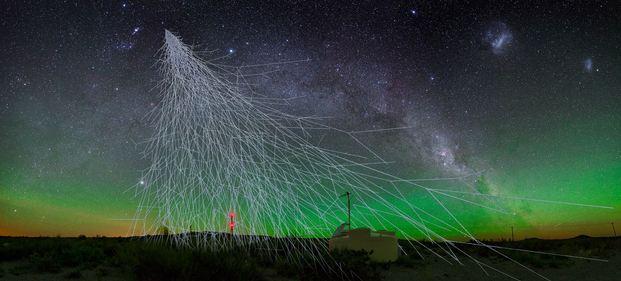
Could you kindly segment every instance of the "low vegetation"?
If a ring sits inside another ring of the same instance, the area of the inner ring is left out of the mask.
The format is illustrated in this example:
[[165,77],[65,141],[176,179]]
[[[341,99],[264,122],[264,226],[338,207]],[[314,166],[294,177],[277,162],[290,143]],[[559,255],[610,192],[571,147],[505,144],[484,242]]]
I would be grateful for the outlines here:
[[[18,276],[26,274],[57,274],[67,279],[84,279],[86,270],[98,280],[113,276],[118,280],[255,280],[381,280],[384,273],[392,266],[407,268],[419,268],[427,266],[436,257],[416,255],[422,248],[415,249],[404,242],[402,246],[411,254],[402,256],[393,264],[383,264],[372,262],[367,251],[341,251],[320,254],[319,258],[302,257],[294,261],[284,254],[276,255],[262,255],[253,249],[222,251],[195,250],[134,238],[18,238],[0,237],[0,264],[13,264],[9,267],[0,267],[0,277],[12,275]],[[500,247],[517,248],[534,251],[546,251],[564,254],[605,258],[611,255],[613,249],[619,248],[620,241],[616,239],[579,237],[566,240],[544,240],[532,239],[516,242],[487,242],[487,244]],[[499,248],[497,252],[481,247],[464,245],[463,250],[478,257],[494,261],[504,260],[508,257],[533,268],[560,268],[571,266],[574,260],[564,257],[505,250]],[[440,251],[438,244],[423,242],[425,246]],[[326,243],[318,240],[317,243]]]

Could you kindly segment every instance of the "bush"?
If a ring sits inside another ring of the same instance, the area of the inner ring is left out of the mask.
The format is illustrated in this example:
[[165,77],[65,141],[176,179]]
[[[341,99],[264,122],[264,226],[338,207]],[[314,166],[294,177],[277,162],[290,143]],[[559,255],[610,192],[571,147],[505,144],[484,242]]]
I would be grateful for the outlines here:
[[397,265],[410,268],[414,268],[418,267],[422,265],[428,264],[428,261],[421,258],[422,257],[415,253],[408,255],[402,255],[398,257],[397,261],[395,261],[395,265]]
[[58,251],[57,255],[61,263],[65,266],[73,267],[76,266],[83,265],[86,267],[93,267],[103,262],[105,255],[102,249],[98,247],[84,243],[85,241],[76,241],[71,245]]
[[136,252],[137,259],[133,267],[133,272],[137,280],[147,280],[151,281],[164,280],[261,280],[262,278],[255,261],[247,256],[242,256],[232,251],[214,252],[186,250],[169,247],[144,247]]
[[277,259],[274,266],[279,275],[295,278],[299,280],[306,281],[347,280],[381,280],[381,268],[389,268],[389,264],[373,262],[370,258],[370,253],[365,251],[339,250],[330,253],[326,253],[322,256],[314,257],[307,256],[302,258],[298,261],[289,261],[281,259]]
[[97,267],[95,271],[95,275],[99,278],[108,276],[109,274],[108,270],[106,268],[102,267]]
[[65,275],[65,278],[70,279],[77,279],[82,278],[82,274],[80,270],[73,270],[71,271]]
[[13,275],[20,275],[31,271],[31,266],[26,264],[21,264],[23,265],[18,265],[9,269],[9,273]]
[[11,242],[5,242],[1,244],[0,249],[0,261],[12,261],[21,259],[26,258],[31,254],[27,247],[24,247],[23,244],[18,241],[13,241]]
[[37,253],[30,256],[30,263],[34,268],[37,272],[52,273],[57,273],[61,271],[61,266],[59,262],[54,257],[52,254],[48,253],[42,255]]
[[298,275],[299,273],[299,267],[293,264],[289,261],[281,257],[277,257],[272,266],[273,266],[277,273],[279,275],[287,277],[294,277]]

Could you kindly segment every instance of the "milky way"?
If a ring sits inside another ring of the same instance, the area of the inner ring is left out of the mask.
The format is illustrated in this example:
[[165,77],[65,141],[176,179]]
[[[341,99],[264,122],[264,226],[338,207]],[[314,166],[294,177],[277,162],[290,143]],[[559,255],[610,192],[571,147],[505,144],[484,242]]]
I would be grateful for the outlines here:
[[[143,141],[152,134],[144,116],[159,104],[158,92],[153,90],[160,78],[154,66],[165,28],[173,30],[196,46],[204,58],[219,58],[222,64],[240,66],[279,62],[261,69],[250,81],[259,95],[289,99],[287,105],[278,105],[280,110],[302,116],[320,117],[328,124],[351,132],[401,126],[408,129],[361,136],[365,143],[391,162],[387,169],[407,178],[474,177],[436,188],[480,190],[493,194],[556,199],[600,205],[621,206],[620,199],[608,195],[619,190],[621,123],[619,33],[618,11],[610,3],[545,3],[537,6],[520,3],[421,3],[415,4],[398,2],[345,4],[335,1],[275,5],[233,3],[108,1],[94,4],[70,1],[61,3],[7,4],[2,13],[4,47],[1,51],[0,136],[0,234],[126,234],[136,203],[126,191],[141,181],[141,171],[148,165],[141,155]],[[511,223],[523,229],[523,235],[566,236],[575,233],[608,231],[610,218],[619,214],[510,201],[502,206],[517,215],[509,218],[455,204],[475,234],[502,237]],[[341,151],[358,152],[356,146],[340,138],[318,134],[315,141]],[[579,221],[597,224],[585,230],[540,227]],[[412,200],[424,205],[428,198],[413,195]],[[606,221],[605,230],[598,223]]]

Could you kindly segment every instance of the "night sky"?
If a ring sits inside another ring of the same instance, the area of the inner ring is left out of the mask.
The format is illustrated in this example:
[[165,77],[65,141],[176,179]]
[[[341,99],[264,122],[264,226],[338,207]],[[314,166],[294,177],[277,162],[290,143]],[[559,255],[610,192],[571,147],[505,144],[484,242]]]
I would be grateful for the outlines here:
[[[141,157],[141,143],[152,134],[144,116],[161,100],[155,87],[160,77],[155,66],[166,29],[172,30],[208,58],[225,57],[218,62],[236,66],[283,62],[261,70],[271,72],[253,79],[256,93],[292,100],[283,110],[297,115],[330,117],[325,122],[334,127],[357,131],[400,126],[408,129],[369,135],[364,141],[393,164],[386,168],[398,175],[411,178],[455,177],[475,174],[469,180],[484,194],[543,199],[612,207],[605,209],[497,198],[492,203],[513,214],[507,216],[448,200],[472,232],[482,237],[507,237],[513,224],[519,237],[565,237],[580,234],[611,235],[610,223],[621,220],[621,11],[613,1],[492,1],[488,4],[477,1],[364,1],[346,5],[337,1],[261,1],[261,5],[236,1],[150,1],[143,3],[136,1],[43,1],[37,4],[12,1],[1,6],[2,47],[0,51],[0,235],[127,235],[136,206],[133,190],[148,162]],[[323,145],[345,151],[358,149],[330,135]],[[413,196],[413,202],[426,207],[425,198]]]

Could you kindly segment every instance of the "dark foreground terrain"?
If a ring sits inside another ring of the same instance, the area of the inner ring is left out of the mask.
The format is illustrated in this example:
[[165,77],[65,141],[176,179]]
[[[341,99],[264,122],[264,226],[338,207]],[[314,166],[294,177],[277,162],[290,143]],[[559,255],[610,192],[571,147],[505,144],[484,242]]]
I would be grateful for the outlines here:
[[[605,280],[621,280],[621,239],[581,237],[564,240],[544,240],[534,239],[512,242],[489,242],[498,252],[477,246],[463,244],[459,246],[460,251],[452,250],[460,262],[455,261],[443,248],[447,245],[421,242],[426,246],[440,255],[435,255],[421,246],[413,247],[404,241],[400,242],[410,255],[402,255],[397,262],[389,264],[372,263],[365,252],[344,252],[319,254],[318,262],[302,257],[303,262],[287,259],[286,250],[273,251],[267,256],[259,249],[248,248],[229,251],[199,251],[176,247],[139,238],[26,238],[0,237],[0,280],[323,280],[511,280],[515,278],[519,280]],[[590,258],[583,259],[510,250],[501,247],[514,248]],[[313,240],[313,243],[328,243],[324,240]]]

